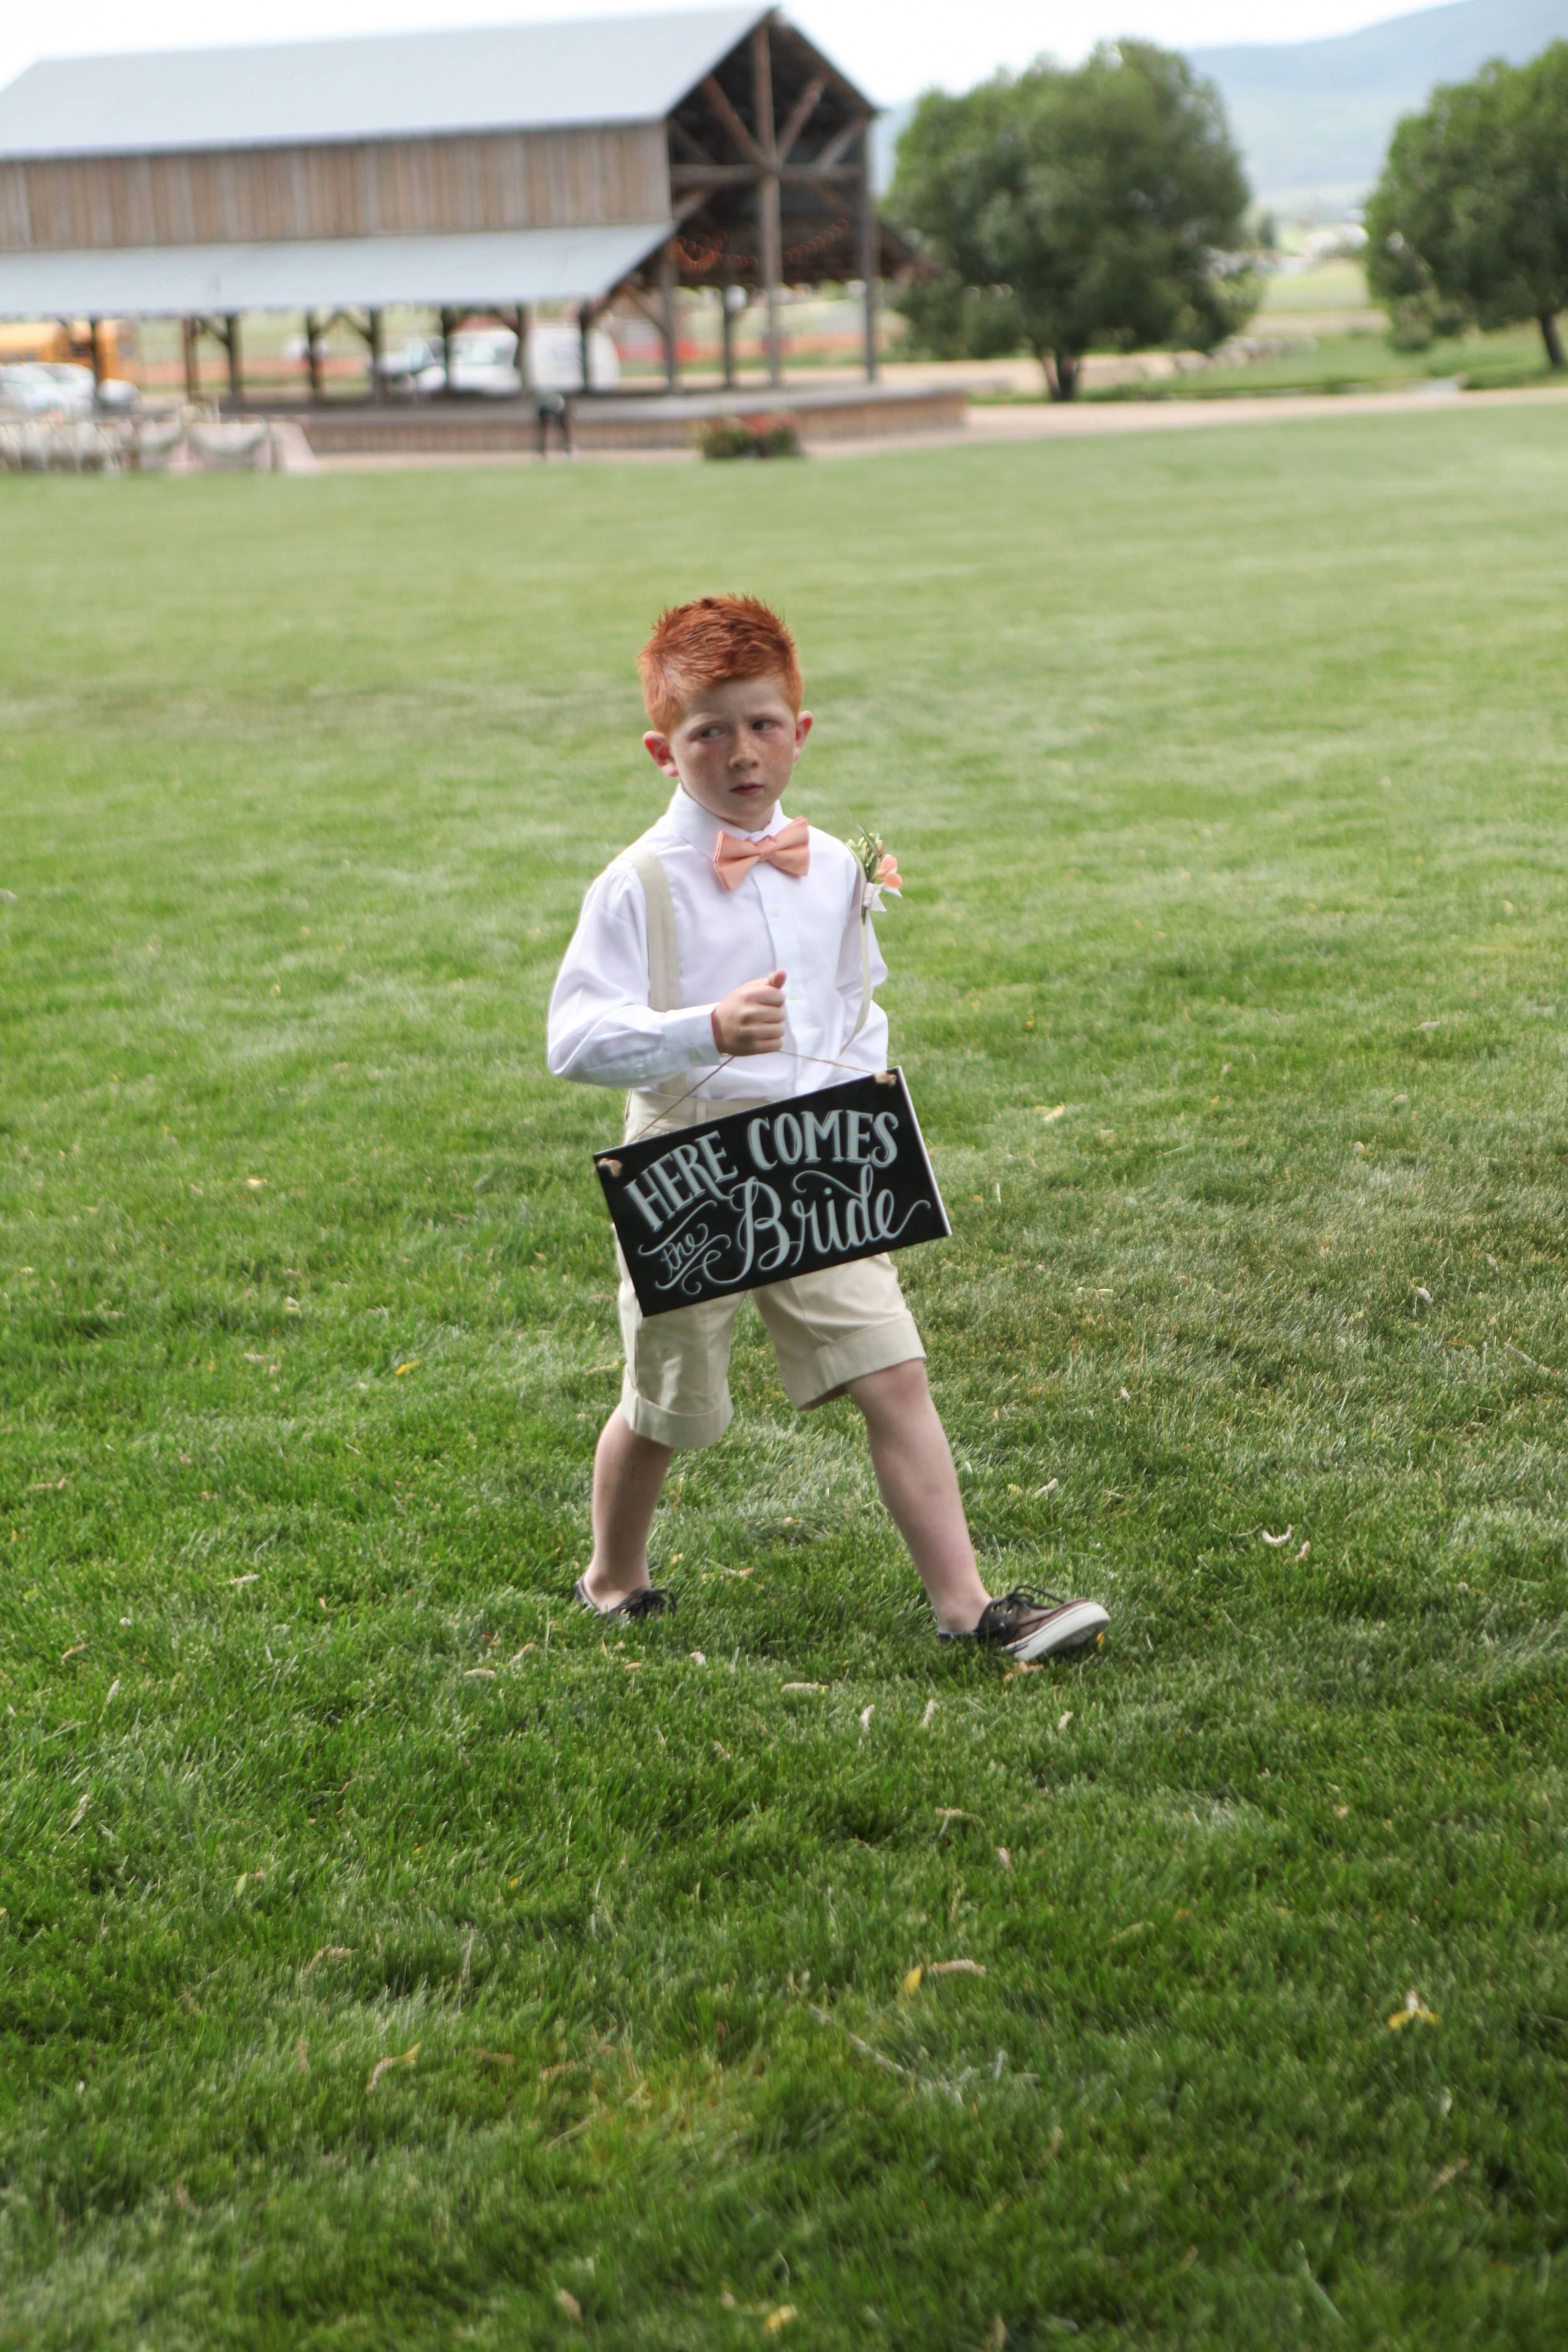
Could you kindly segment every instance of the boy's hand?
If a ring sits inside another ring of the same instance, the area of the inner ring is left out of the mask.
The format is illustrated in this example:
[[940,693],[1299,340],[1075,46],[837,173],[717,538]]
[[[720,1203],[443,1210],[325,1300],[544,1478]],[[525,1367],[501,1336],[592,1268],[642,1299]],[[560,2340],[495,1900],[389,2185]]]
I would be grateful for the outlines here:
[[764,1055],[780,1050],[785,1027],[784,972],[781,970],[734,989],[714,1007],[710,1018],[715,1042],[722,1055],[732,1056]]

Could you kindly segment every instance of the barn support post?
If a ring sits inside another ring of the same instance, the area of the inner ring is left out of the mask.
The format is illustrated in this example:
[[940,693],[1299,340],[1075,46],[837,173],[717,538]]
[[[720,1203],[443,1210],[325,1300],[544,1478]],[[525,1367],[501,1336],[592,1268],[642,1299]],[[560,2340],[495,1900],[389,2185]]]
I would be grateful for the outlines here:
[[534,390],[529,354],[529,339],[533,320],[533,305],[520,302],[515,309],[515,331],[517,338],[517,366],[521,383],[522,396],[528,397]]
[[878,301],[879,255],[879,238],[873,175],[873,120],[868,116],[861,138],[861,173],[858,186],[860,268],[864,287],[864,361],[867,382],[875,383],[879,373],[878,331]]
[[658,267],[660,299],[660,328],[665,348],[665,367],[667,388],[672,394],[679,391],[679,364],[676,299],[677,280],[677,264],[673,245],[667,247],[661,255]]
[[760,259],[765,304],[765,341],[770,385],[778,385],[782,378],[779,341],[778,305],[782,241],[778,142],[773,110],[769,20],[755,26],[751,38],[755,136],[763,159],[758,188]]
[[379,310],[369,309],[363,320],[349,310],[338,310],[322,321],[307,315],[307,332],[313,349],[318,334],[324,336],[333,323],[341,321],[365,344],[367,354],[368,376],[368,396],[371,402],[379,403],[384,395],[382,366],[383,344],[383,314]]
[[583,394],[589,394],[592,390],[590,334],[593,321],[593,312],[590,305],[585,302],[580,306],[578,317],[580,349],[580,361]]
[[89,320],[90,355],[95,388],[101,386],[107,377],[101,320],[95,318]]
[[223,336],[227,354],[229,390],[231,402],[237,406],[243,402],[243,373],[240,315],[227,314]]
[[731,289],[724,286],[721,290],[723,380],[726,388],[733,388],[735,381],[735,364],[733,312],[731,300]]
[[321,329],[317,314],[312,310],[307,310],[304,319],[308,372],[310,394],[313,401],[320,401],[322,392],[320,340]]
[[186,315],[182,321],[183,352],[186,402],[195,404],[199,399],[199,360],[197,347],[197,323],[194,318]]
[[444,393],[450,393],[451,344],[457,327],[457,313],[449,308],[442,308],[439,313],[439,328]]

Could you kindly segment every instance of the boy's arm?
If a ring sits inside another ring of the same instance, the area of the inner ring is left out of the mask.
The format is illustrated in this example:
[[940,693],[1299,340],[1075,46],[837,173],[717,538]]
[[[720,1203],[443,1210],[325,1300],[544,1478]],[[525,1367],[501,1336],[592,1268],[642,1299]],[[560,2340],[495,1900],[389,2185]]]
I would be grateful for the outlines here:
[[[889,1034],[887,1015],[874,1001],[869,1006],[866,1019],[851,1040],[850,1034],[860,1013],[864,984],[860,908],[863,876],[858,862],[850,857],[850,898],[836,974],[836,987],[844,1013],[837,1059],[856,1069],[874,1073],[887,1068]],[[870,982],[873,992],[888,976],[888,969],[880,954],[874,928],[868,917],[865,940],[869,951]],[[833,1083],[832,1073],[826,1073],[815,1083]]]
[[641,883],[630,869],[614,865],[592,884],[552,992],[549,1013],[547,1062],[552,1075],[606,1087],[637,1088],[684,1072],[712,1066],[718,1059],[710,1004],[662,1013],[650,1009],[647,913]]

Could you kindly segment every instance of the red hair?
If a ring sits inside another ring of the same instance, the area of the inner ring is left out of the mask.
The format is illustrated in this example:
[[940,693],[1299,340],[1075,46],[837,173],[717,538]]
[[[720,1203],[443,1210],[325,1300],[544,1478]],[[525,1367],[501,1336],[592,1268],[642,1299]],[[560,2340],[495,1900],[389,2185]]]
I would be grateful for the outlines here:
[[784,621],[758,598],[741,595],[710,595],[661,612],[637,661],[647,711],[653,727],[667,736],[677,725],[684,710],[706,690],[734,680],[764,677],[776,677],[792,709],[798,714],[805,691],[795,641]]

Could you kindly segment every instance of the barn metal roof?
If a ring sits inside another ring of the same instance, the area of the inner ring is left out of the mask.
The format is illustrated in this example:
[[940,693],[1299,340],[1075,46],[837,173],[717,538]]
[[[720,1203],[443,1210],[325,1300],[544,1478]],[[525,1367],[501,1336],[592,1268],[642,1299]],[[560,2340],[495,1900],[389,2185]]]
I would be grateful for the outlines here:
[[615,287],[672,233],[668,221],[636,226],[486,234],[397,236],[195,247],[0,253],[0,317],[93,317],[219,314],[249,310],[507,304],[588,299]]
[[768,11],[752,6],[244,47],[41,60],[0,92],[0,158],[205,150],[662,120]]

